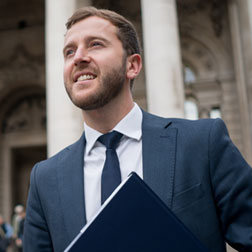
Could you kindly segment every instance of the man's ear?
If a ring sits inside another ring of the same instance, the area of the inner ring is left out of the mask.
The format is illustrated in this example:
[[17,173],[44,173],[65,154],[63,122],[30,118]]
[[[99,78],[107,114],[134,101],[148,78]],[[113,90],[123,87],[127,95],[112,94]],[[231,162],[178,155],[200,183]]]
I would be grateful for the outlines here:
[[127,70],[126,74],[127,78],[131,80],[137,77],[141,70],[142,66],[142,60],[141,55],[137,54],[134,54],[127,57]]

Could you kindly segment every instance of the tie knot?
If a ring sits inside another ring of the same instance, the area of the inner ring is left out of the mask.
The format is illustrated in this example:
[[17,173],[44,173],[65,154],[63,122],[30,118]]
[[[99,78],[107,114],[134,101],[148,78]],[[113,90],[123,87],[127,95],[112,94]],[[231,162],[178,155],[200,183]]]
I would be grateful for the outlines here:
[[107,133],[99,137],[98,140],[100,142],[104,145],[105,145],[107,149],[116,149],[117,145],[118,145],[120,140],[123,135],[121,133],[114,131]]

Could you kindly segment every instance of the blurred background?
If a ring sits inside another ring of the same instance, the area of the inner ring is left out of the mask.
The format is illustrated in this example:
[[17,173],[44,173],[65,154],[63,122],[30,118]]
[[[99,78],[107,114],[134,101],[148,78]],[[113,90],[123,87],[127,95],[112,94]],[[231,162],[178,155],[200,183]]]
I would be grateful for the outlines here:
[[7,221],[12,218],[14,206],[20,204],[25,205],[29,184],[29,175],[34,163],[52,155],[77,139],[82,133],[83,125],[80,111],[73,107],[64,90],[63,77],[63,56],[62,52],[66,22],[76,8],[92,5],[96,7],[115,10],[133,22],[137,29],[143,49],[144,69],[134,84],[133,93],[135,100],[142,108],[158,115],[172,117],[183,117],[191,119],[220,117],[225,121],[232,139],[249,163],[252,164],[252,98],[252,0],[141,0],[21,0],[0,0],[0,176],[0,211]]

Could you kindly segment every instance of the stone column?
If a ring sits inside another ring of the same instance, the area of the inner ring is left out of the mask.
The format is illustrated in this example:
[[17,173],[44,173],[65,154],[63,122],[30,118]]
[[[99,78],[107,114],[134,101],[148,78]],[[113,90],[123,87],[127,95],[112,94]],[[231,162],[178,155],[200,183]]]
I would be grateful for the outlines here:
[[64,39],[64,35],[66,31],[65,24],[67,20],[72,14],[76,8],[87,5],[90,5],[91,1],[87,0],[46,0],[46,86],[47,108],[47,136],[48,156],[51,156],[66,146],[78,139],[83,130],[83,125],[81,111],[73,106],[65,91],[63,79],[63,54],[62,52]]
[[[251,69],[252,61],[252,2],[251,0],[247,0],[239,1],[236,0],[236,4],[239,11],[240,29],[240,35],[242,46],[243,58],[244,64],[245,80],[247,97],[248,107],[248,120],[250,121],[248,126],[250,129],[250,138],[246,139],[246,141],[250,141],[250,145],[252,145],[252,73]],[[250,147],[250,154],[248,151],[248,155],[250,159],[248,160],[251,165],[252,165],[252,147]]]
[[234,66],[236,81],[237,91],[239,104],[240,116],[240,121],[242,130],[242,134],[243,154],[247,161],[252,165],[252,155],[251,157],[252,151],[251,141],[250,120],[249,110],[248,95],[248,89],[246,77],[246,54],[250,52],[244,49],[244,45],[242,39],[242,26],[245,30],[246,25],[242,24],[241,19],[243,15],[246,15],[246,13],[239,13],[239,6],[237,0],[232,0],[228,2],[229,18],[231,34],[233,52],[234,62]]
[[157,114],[162,116],[177,117],[184,117],[184,93],[182,73],[182,69],[179,38],[178,26],[175,0],[141,0],[142,18],[143,28],[145,68],[146,78],[147,99],[148,109],[151,113]]

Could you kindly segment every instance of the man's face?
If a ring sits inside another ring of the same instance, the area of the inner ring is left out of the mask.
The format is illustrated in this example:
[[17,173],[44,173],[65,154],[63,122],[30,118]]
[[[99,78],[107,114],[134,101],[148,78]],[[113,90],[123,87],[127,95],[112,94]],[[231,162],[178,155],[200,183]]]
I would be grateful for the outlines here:
[[121,43],[116,34],[116,27],[106,20],[95,16],[77,22],[69,29],[66,34],[63,53],[64,53],[64,79],[65,87],[70,98],[74,104],[84,110],[96,109],[104,106],[120,93],[125,82],[126,78],[126,57]]

